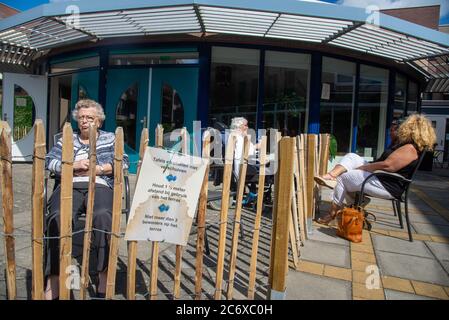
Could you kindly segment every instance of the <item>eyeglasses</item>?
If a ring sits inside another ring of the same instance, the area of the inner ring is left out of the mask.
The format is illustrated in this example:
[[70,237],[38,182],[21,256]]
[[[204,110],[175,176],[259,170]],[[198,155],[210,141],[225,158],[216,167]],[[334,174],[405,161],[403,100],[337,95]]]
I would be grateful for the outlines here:
[[80,116],[79,118],[78,116],[78,121],[81,122],[85,121],[90,122],[94,122],[96,118],[95,116]]

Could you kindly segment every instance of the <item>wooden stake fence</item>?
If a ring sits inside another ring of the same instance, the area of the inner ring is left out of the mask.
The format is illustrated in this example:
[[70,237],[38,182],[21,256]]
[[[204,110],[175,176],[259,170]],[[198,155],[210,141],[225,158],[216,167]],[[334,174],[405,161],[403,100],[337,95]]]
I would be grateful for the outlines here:
[[[128,257],[127,280],[127,300],[135,300],[136,263],[137,257],[137,241],[128,241]],[[141,135],[139,151],[139,160],[137,168],[136,182],[139,179],[140,171],[144,156],[146,148],[148,145],[149,137],[149,133],[147,128],[143,128]]]
[[224,263],[224,259],[226,244],[226,233],[228,216],[229,202],[229,198],[233,165],[233,161],[236,138],[235,134],[231,133],[229,136],[226,147],[222,189],[222,198],[219,226],[219,236],[217,258],[216,283],[214,297],[217,300],[221,299]]
[[[203,258],[204,246],[206,227],[206,218],[207,206],[209,171],[209,163],[206,168],[205,176],[203,182],[201,189],[200,194],[197,217],[197,237],[196,252],[195,275],[195,300],[201,300],[202,284]],[[203,140],[203,144],[202,157],[209,160],[210,156],[210,144],[211,136],[209,131],[206,131]]]
[[116,269],[117,265],[118,249],[120,228],[122,213],[123,174],[123,168],[122,161],[123,163],[124,144],[123,129],[119,126],[115,132],[114,170],[113,206],[112,211],[112,225],[110,239],[110,248],[108,265],[107,276],[107,281],[105,299],[111,299],[115,292]]
[[[159,249],[159,242],[153,240],[152,244],[151,267],[150,286],[149,290],[150,294],[150,299],[153,300],[157,299],[157,285],[158,271]],[[156,131],[156,147],[163,147],[163,132],[164,130],[161,124],[158,124]]]
[[256,276],[257,264],[257,260],[259,240],[260,232],[261,221],[263,206],[264,191],[266,164],[266,157],[267,137],[263,136],[261,140],[261,145],[259,151],[260,156],[259,163],[260,163],[259,172],[258,191],[256,213],[253,232],[252,247],[250,265],[248,290],[247,295],[248,299],[254,299],[254,293]]
[[59,284],[60,300],[66,300],[70,299],[70,279],[68,277],[68,273],[70,270],[72,255],[72,207],[73,185],[73,155],[74,151],[73,142],[73,131],[70,123],[65,123],[63,129],[62,162],[60,198],[60,257]]
[[293,180],[294,168],[293,164],[294,148],[295,138],[283,137],[279,144],[279,161],[277,183],[275,187],[275,198],[277,198],[276,206],[273,212],[273,217],[272,240],[271,238],[272,247],[270,259],[269,293],[268,299],[285,299],[286,282],[285,281],[288,270],[288,242],[289,226],[291,223],[292,184]]
[[7,123],[3,121],[0,137],[0,164],[1,178],[2,200],[4,230],[4,248],[6,263],[6,278],[8,295],[8,299],[12,300],[16,299],[16,274],[15,251],[15,245],[13,217],[13,195],[12,172],[11,138],[11,131]]
[[33,157],[32,180],[32,264],[32,300],[44,300],[44,284],[43,265],[44,221],[44,193],[45,158],[46,152],[46,148],[45,131],[42,120],[38,119],[35,121],[34,132],[34,150]]
[[242,205],[243,195],[245,186],[247,167],[249,148],[250,141],[248,136],[243,137],[243,152],[241,156],[240,163],[238,184],[237,189],[237,198],[234,219],[234,223],[232,237],[231,251],[229,267],[229,271],[227,293],[227,298],[228,300],[232,299],[234,284],[234,280],[236,267],[238,240],[241,225],[240,225]]
[[92,124],[89,129],[89,176],[88,197],[87,201],[85,222],[83,248],[83,252],[80,285],[80,299],[83,300],[86,298],[86,290],[89,283],[89,266],[90,250],[93,214],[95,194],[96,172],[96,159],[97,161],[96,153],[97,131],[96,125]]

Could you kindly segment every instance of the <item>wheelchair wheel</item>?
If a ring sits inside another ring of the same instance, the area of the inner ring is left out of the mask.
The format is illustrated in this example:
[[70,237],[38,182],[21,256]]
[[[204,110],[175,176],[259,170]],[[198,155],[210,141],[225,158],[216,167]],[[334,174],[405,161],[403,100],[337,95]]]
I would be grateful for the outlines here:
[[[222,202],[220,198],[219,200],[211,201],[208,204],[211,209],[218,211],[222,210],[221,209]],[[235,207],[234,203],[233,202],[233,197],[230,197],[229,200],[229,208],[231,208]]]

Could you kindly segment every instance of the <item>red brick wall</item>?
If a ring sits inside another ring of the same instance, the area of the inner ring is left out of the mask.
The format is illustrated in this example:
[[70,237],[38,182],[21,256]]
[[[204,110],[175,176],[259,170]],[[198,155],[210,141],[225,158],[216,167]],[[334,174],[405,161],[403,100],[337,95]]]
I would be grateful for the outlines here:
[[431,6],[417,7],[411,8],[389,9],[381,10],[383,13],[405,20],[418,24],[422,25],[426,27],[438,30],[439,23],[440,7],[439,5],[435,5]]
[[2,19],[15,14],[19,12],[19,11],[1,3],[0,4],[0,19]]

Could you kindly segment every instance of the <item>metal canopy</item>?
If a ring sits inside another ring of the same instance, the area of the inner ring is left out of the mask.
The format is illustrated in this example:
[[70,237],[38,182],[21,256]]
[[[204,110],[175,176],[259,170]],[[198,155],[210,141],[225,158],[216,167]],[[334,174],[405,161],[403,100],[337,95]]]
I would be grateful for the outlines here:
[[[0,39],[3,44],[25,49],[38,51],[63,46],[71,43],[115,37],[156,35],[165,34],[209,33],[230,34],[318,43],[340,47],[390,59],[411,65],[430,79],[434,78],[423,59],[449,54],[449,35],[380,13],[367,13],[362,9],[324,3],[289,0],[263,1],[249,0],[155,0],[150,3],[146,0],[108,1],[101,2],[86,0],[69,2],[59,2],[43,5],[7,18],[0,21]],[[367,23],[371,20],[376,20],[376,25]]]

